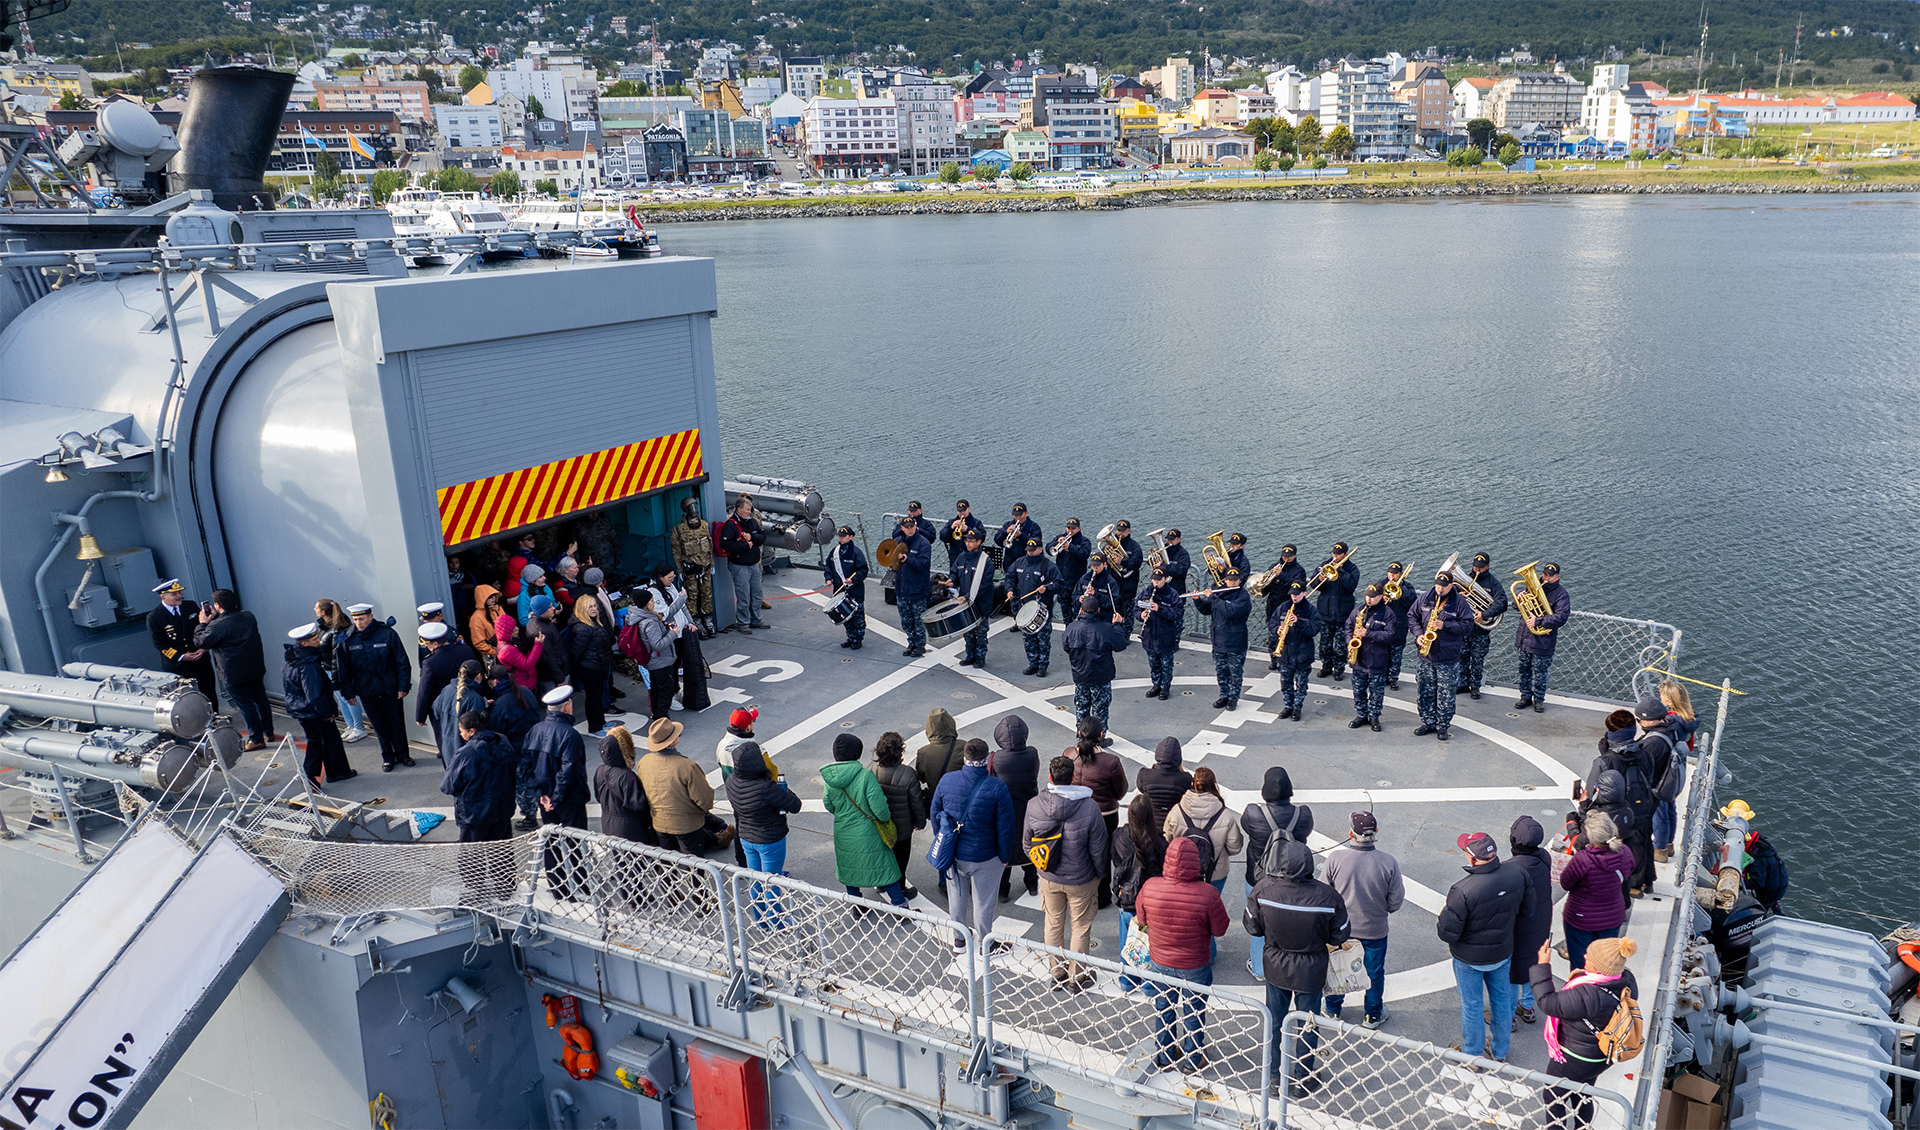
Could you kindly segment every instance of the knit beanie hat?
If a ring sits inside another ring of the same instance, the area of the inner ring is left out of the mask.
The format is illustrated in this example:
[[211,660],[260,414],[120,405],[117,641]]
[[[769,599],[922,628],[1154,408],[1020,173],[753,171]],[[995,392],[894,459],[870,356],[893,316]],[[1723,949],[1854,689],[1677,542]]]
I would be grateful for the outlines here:
[[832,752],[835,762],[854,761],[859,760],[863,748],[861,740],[855,735],[848,733],[842,733],[835,736],[832,746]]
[[1616,976],[1624,971],[1627,959],[1637,951],[1637,944],[1631,937],[1614,939],[1598,939],[1588,946],[1585,964],[1588,971],[1605,976]]

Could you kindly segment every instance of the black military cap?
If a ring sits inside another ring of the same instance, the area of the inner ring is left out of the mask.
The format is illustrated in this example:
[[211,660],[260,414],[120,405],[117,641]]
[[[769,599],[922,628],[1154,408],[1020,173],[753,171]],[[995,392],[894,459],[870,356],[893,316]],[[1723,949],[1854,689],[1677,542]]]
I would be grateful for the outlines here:
[[1488,555],[1484,553],[1479,553],[1474,556],[1472,561],[1475,566],[1484,567],[1490,565],[1490,559]]
[[1245,545],[1248,539],[1242,534],[1237,532],[1230,535],[1228,539],[1229,544],[1234,545]]
[[1366,588],[1365,595],[1370,597],[1383,595],[1383,587],[1376,583],[1370,583]]
[[1297,555],[1297,547],[1290,544],[1282,547],[1280,551],[1282,556],[1292,556]]
[[1036,539],[1030,538],[1025,540],[1024,547],[1029,550],[1037,549],[1041,548],[1041,542]]
[[1165,537],[1169,541],[1178,539],[1182,537],[1181,532],[1177,529],[1170,529],[1166,531]]
[[1334,543],[1332,552],[1338,554],[1344,554],[1350,552],[1348,544],[1343,541]]
[[1289,593],[1297,595],[1304,594],[1306,590],[1304,585],[1295,581],[1290,586]]
[[1405,573],[1405,568],[1404,564],[1398,561],[1394,561],[1388,565],[1387,570],[1390,573]]
[[1011,512],[1015,514],[1023,514],[1027,513],[1027,507],[1022,503],[1017,502],[1011,507]]
[[1557,563],[1549,562],[1541,568],[1541,574],[1544,575],[1558,576],[1561,571]]
[[1236,568],[1229,567],[1223,574],[1223,579],[1239,579],[1242,573]]
[[1170,577],[1170,574],[1166,568],[1157,566],[1152,571],[1152,577],[1158,579],[1166,579]]
[[966,529],[963,535],[963,540],[976,541],[980,541],[984,540],[984,534],[980,529],[970,528]]
[[851,536],[855,533],[851,527],[844,525],[840,525],[836,532],[838,536]]

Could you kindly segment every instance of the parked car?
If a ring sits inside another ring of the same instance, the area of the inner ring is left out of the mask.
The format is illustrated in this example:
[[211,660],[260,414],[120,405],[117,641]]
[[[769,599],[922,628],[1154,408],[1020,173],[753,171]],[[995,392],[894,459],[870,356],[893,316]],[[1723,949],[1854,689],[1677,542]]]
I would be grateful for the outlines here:
[[1666,169],[1677,169],[1682,168],[1681,163],[1669,161],[1664,163],[1663,168]]

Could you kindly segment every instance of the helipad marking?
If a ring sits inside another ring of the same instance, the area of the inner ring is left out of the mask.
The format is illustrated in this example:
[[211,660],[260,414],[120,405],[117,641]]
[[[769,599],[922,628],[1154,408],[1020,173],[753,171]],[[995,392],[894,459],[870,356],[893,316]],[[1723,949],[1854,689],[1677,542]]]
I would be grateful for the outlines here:
[[753,660],[749,655],[737,653],[709,663],[710,671],[715,674],[744,678],[752,677],[766,670],[773,670],[772,674],[760,676],[760,682],[775,683],[791,680],[804,672],[803,665],[794,661],[767,659]]
[[1243,745],[1230,743],[1226,740],[1229,735],[1204,729],[1182,746],[1183,759],[1196,761],[1209,755],[1236,758],[1248,748]]

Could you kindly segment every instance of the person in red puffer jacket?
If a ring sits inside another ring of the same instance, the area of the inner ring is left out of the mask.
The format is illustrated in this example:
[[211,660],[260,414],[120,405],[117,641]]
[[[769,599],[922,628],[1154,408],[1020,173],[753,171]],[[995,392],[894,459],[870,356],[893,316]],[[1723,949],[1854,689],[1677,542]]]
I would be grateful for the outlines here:
[[[1201,875],[1198,846],[1186,836],[1177,836],[1169,841],[1161,876],[1146,880],[1135,900],[1135,920],[1149,933],[1149,972],[1205,986],[1214,983],[1210,953],[1213,939],[1225,935],[1229,919],[1219,892]],[[1159,1049],[1155,1065],[1163,1070],[1179,1066],[1187,1072],[1199,1071],[1206,1066],[1205,997],[1158,981],[1147,982],[1155,1007],[1154,1036]]]

